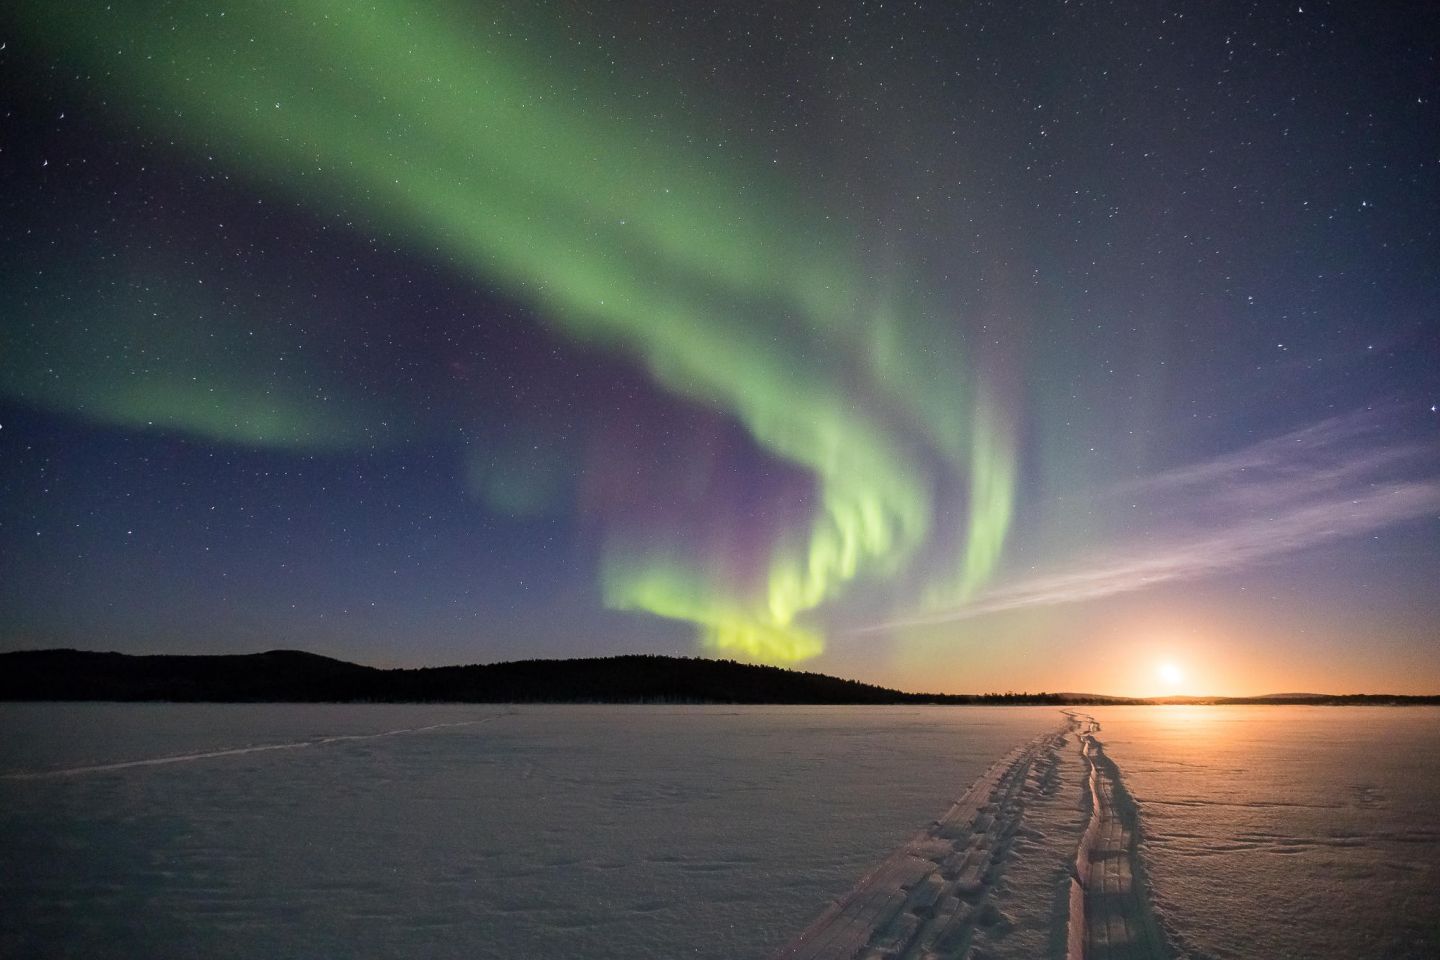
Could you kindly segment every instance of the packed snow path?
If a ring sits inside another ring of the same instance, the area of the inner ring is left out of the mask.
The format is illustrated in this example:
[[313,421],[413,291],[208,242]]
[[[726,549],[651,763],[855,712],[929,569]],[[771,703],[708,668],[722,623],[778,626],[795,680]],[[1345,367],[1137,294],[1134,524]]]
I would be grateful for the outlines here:
[[977,929],[1005,922],[992,901],[1007,855],[1022,822],[1026,789],[1039,789],[1066,744],[1065,729],[1042,735],[1015,749],[991,766],[941,818],[903,845],[776,955],[776,960],[814,960],[838,958],[915,958],[966,956]]
[[1038,813],[1060,783],[1074,789],[1068,801],[1085,812],[1083,835],[1069,834],[1074,863],[1057,861],[1049,880],[1025,888],[1026,895],[1056,902],[1048,956],[1070,960],[1159,960],[1171,956],[1148,903],[1138,853],[1138,820],[1134,805],[1094,736],[1099,726],[1088,716],[1068,712],[1065,726],[1020,745],[990,767],[943,816],[905,843],[773,956],[775,960],[929,960],[1016,955],[1037,956],[1032,945],[1005,946],[1011,920],[999,906],[1019,891],[1006,875],[1015,865],[1016,838],[1034,837],[1051,844],[1060,840],[1054,815]]
[[1115,764],[1105,755],[1102,745],[1094,736],[1100,725],[1088,716],[1071,714],[1073,724],[1077,724],[1082,753],[1089,770],[1091,820],[1077,852],[1075,876],[1072,881],[1068,960],[1162,960],[1172,955],[1150,905],[1139,849],[1139,820],[1137,807],[1122,784]]

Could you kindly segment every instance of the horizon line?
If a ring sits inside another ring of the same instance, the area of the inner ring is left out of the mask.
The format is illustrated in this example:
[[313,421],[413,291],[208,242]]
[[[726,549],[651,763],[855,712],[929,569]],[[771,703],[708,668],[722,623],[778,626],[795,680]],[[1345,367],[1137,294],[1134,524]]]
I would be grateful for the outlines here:
[[1311,691],[1252,694],[1172,694],[1150,695],[1116,694],[1069,690],[994,690],[979,692],[947,692],[906,690],[871,681],[785,666],[722,657],[638,652],[568,657],[541,657],[485,662],[434,664],[410,667],[398,666],[383,667],[296,648],[275,648],[244,653],[131,653],[115,650],[82,649],[77,647],[49,647],[0,651],[0,657],[17,655],[68,653],[117,656],[129,658],[170,657],[217,658],[262,656],[274,654],[299,654],[380,672],[482,668],[524,663],[559,663],[636,658],[701,661],[819,676],[913,697],[944,697],[1087,698],[1116,701],[1116,705],[1216,705],[1303,705],[1303,701],[1351,698],[1440,699],[1440,692],[1413,694],[1386,692],[1361,692],[1339,693]]

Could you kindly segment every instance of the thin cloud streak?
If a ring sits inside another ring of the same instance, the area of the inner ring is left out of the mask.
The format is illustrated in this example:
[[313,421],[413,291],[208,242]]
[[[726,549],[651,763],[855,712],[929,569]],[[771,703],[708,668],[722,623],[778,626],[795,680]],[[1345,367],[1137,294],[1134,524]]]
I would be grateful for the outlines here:
[[[1382,483],[1372,479],[1380,469],[1420,457],[1429,448],[1419,445],[1379,446],[1372,442],[1376,416],[1372,413],[1336,418],[1214,459],[1115,487],[1101,496],[1137,497],[1163,504],[1189,499],[1190,516],[1204,516],[1179,532],[1165,532],[1115,546],[1067,567],[1032,575],[996,587],[965,606],[872,624],[848,632],[852,635],[874,634],[900,628],[956,622],[1005,611],[1086,601],[1243,568],[1331,541],[1357,536],[1440,512],[1440,478]],[[1167,514],[1181,517],[1185,512],[1176,508]]]
[[1379,468],[1417,459],[1432,449],[1420,444],[1380,444],[1375,441],[1382,435],[1386,420],[1398,414],[1394,408],[1383,407],[1330,418],[1304,428],[1214,458],[1117,485],[1107,493],[1113,496],[1155,496],[1171,499],[1186,491],[1218,487],[1219,499],[1256,502],[1276,500],[1294,502],[1305,492],[1334,489],[1352,481],[1377,475]]

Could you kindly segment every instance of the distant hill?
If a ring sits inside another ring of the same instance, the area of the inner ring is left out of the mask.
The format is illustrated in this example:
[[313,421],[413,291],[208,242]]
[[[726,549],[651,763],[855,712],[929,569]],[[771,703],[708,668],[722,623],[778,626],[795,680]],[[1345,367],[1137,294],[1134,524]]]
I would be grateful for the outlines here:
[[1211,702],[1223,705],[1303,705],[1326,706],[1405,705],[1440,705],[1440,695],[1417,696],[1386,694],[1346,694],[1342,695],[1320,694],[1271,694],[1256,697],[1218,698]]
[[[60,649],[0,653],[0,701],[339,702],[646,702],[760,704],[955,704],[1136,705],[1165,702],[1087,694],[1014,692],[961,695],[910,693],[820,674],[721,660],[644,655],[558,660],[528,660],[492,664],[411,669],[378,669],[299,651],[279,650],[247,655],[137,655]],[[1293,694],[1268,697],[1192,700],[1207,703],[1440,703],[1440,697],[1395,697],[1383,695],[1326,696]]]
[[59,649],[0,654],[0,700],[238,701],[317,701],[369,699],[383,688],[383,671],[295,650],[233,656],[183,655],[137,656],[118,653]]
[[133,655],[61,649],[0,653],[0,700],[67,700],[216,702],[607,702],[765,703],[784,704],[915,704],[919,703],[1078,704],[1101,702],[1100,698],[1052,694],[1000,693],[969,696],[909,693],[814,673],[721,660],[640,655],[582,659],[517,661],[485,665],[383,670],[298,651],[280,650],[248,655]]

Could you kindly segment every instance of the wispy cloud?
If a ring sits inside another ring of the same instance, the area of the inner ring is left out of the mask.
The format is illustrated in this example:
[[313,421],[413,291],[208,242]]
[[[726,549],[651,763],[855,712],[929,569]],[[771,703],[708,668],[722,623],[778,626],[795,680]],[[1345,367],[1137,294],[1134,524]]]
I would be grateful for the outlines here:
[[1440,512],[1440,477],[1386,481],[1382,475],[1434,453],[1433,445],[1384,443],[1383,412],[1371,411],[1335,418],[1225,455],[1101,491],[1096,500],[1141,500],[1165,508],[1166,521],[1133,541],[1111,544],[1067,565],[1002,582],[969,604],[860,627],[853,634],[875,633],[905,627],[958,621],[1004,611],[1097,599],[1171,582],[1196,579],[1255,564],[1330,541],[1357,536]]

